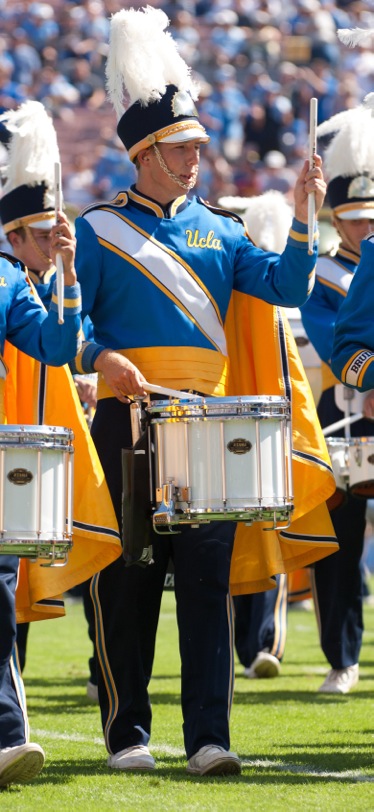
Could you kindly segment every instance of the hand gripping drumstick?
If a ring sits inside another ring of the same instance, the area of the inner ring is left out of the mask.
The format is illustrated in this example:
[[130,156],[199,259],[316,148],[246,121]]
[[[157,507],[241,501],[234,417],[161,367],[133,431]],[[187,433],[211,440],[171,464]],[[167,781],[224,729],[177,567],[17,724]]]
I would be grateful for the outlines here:
[[[315,165],[316,143],[317,138],[316,134],[317,126],[317,99],[313,97],[310,101],[310,118],[309,141],[309,169],[313,169]],[[308,252],[311,256],[313,252],[313,242],[315,227],[315,193],[309,193],[308,198]]]
[[[63,315],[64,297],[64,283],[63,262],[61,254],[56,254],[56,277],[57,289],[58,311],[58,323],[63,325],[64,321]],[[61,164],[57,161],[55,164],[55,223],[58,224],[58,213],[62,208],[61,176]]]

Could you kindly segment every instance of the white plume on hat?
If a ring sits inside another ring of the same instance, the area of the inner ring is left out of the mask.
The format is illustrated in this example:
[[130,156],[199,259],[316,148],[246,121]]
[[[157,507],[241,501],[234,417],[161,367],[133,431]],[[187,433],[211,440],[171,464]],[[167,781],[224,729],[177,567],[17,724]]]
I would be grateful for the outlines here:
[[137,101],[146,106],[151,102],[159,100],[165,93],[167,84],[174,84],[181,90],[187,90],[195,101],[198,96],[198,89],[191,77],[191,71],[178,52],[177,46],[170,33],[166,31],[170,20],[162,10],[147,6],[141,11],[132,9],[122,10],[112,15],[108,60],[106,64],[106,74],[108,94],[119,119],[130,105]]
[[368,173],[373,177],[374,169],[374,119],[368,104],[363,104],[355,108],[344,111],[333,116],[328,120],[320,124],[317,128],[317,138],[330,134],[334,136],[326,148],[323,159],[325,171],[328,181],[338,177],[348,177]]
[[358,45],[365,47],[370,47],[372,40],[374,36],[374,29],[369,29],[356,28],[352,29],[338,29],[337,32],[338,37],[341,42],[349,47],[355,47]]
[[[35,186],[44,182],[47,188],[48,205],[54,205],[54,183],[55,163],[60,161],[56,132],[52,120],[41,103],[36,101],[28,101],[20,105],[18,109],[4,113],[0,117],[11,134],[8,151],[9,155],[8,164],[5,171],[6,181],[1,193],[4,195],[22,185]],[[50,190],[51,203],[49,204],[48,190]]]
[[372,92],[365,96],[364,101],[363,103],[366,108],[371,110],[371,113],[373,117],[374,115],[374,93]]
[[222,197],[217,201],[221,207],[238,213],[246,223],[250,238],[257,246],[267,251],[273,251],[277,253],[283,253],[286,244],[293,217],[293,209],[282,193],[277,190],[270,190],[260,195],[246,198],[234,197]]

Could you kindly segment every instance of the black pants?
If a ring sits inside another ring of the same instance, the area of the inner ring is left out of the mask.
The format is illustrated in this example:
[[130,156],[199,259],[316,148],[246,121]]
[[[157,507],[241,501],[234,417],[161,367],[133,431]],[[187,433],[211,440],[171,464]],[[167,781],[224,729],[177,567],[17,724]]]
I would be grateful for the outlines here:
[[234,598],[235,614],[235,645],[238,657],[242,665],[246,668],[250,667],[255,658],[260,651],[266,650],[281,661],[285,647],[287,627],[287,575],[278,575],[276,578],[277,584],[275,589],[247,595],[239,595]]
[[[235,526],[232,522],[213,522],[193,529],[186,525],[178,535],[153,535],[154,563],[144,568],[136,566],[126,567],[121,557],[93,578],[92,589],[97,624],[99,669],[98,676],[99,695],[103,728],[108,752],[115,753],[129,746],[148,743],[151,730],[151,709],[148,691],[152,670],[159,613],[168,561],[172,558],[175,570],[175,590],[181,662],[181,697],[185,748],[188,759],[205,744],[218,744],[229,750],[230,742],[228,721],[233,691],[233,614],[229,591],[229,574]],[[92,435],[102,463],[119,522],[121,518],[121,448],[131,446],[129,407],[112,398],[99,402],[92,428]]]
[[[358,662],[362,643],[363,621],[363,581],[361,563],[363,551],[366,522],[366,500],[348,494],[347,502],[332,511],[331,516],[339,545],[339,551],[316,563],[311,571],[313,590],[322,649],[332,668],[342,669]],[[327,426],[344,417],[343,412],[335,405],[334,386],[323,392],[318,407],[318,413],[322,426]],[[361,420],[351,424],[351,434],[356,437],[372,435],[373,429],[372,421]],[[342,436],[342,432],[337,432],[331,436]]]
[[331,516],[339,544],[339,551],[315,563],[312,572],[313,595],[315,602],[322,649],[332,668],[342,669],[358,662],[362,643],[363,623],[363,582],[360,564],[363,550],[366,521],[366,501],[350,495],[344,504],[332,512]]
[[0,560],[0,749],[25,744],[28,732],[28,725],[25,696],[22,679],[17,667],[17,659],[15,655],[16,629],[15,602],[15,595],[19,564],[19,558],[15,556],[1,555]]

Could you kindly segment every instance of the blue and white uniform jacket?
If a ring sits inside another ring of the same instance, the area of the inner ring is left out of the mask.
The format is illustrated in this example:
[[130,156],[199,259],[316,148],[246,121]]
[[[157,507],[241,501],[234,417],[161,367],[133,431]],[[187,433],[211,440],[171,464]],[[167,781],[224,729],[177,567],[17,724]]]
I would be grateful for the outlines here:
[[374,300],[374,244],[369,240],[363,240],[361,244],[361,259],[351,286],[349,294],[340,311],[336,324],[334,345],[332,353],[332,367],[335,374],[344,384],[365,391],[374,388],[374,320],[373,316]]
[[301,309],[302,321],[307,334],[322,361],[324,366],[328,365],[328,371],[323,367],[323,390],[337,382],[331,371],[331,357],[334,338],[334,332],[336,317],[346,297],[359,261],[359,255],[340,249],[335,256],[326,255],[319,257],[317,262],[315,284],[312,294],[308,301]]
[[[317,245],[313,255],[308,255],[307,226],[294,219],[285,251],[281,256],[257,248],[249,239],[242,221],[235,215],[211,207],[199,198],[179,197],[165,210],[156,202],[140,194],[133,187],[126,193],[120,193],[114,202],[88,207],[76,221],[77,250],[76,257],[77,274],[82,288],[83,318],[89,313],[94,326],[94,342],[86,342],[80,357],[76,359],[76,372],[93,372],[95,359],[101,350],[108,347],[121,352],[140,369],[147,380],[218,395],[224,394],[228,362],[224,324],[233,289],[278,305],[299,306],[305,302],[313,287]],[[112,396],[100,379],[98,397]]]
[[25,273],[24,265],[8,254],[0,253],[0,351],[3,355],[5,339],[17,348],[40,361],[53,366],[60,366],[76,355],[80,347],[79,339],[81,326],[80,312],[81,308],[80,284],[64,288],[64,324],[58,325],[58,315],[57,292],[54,288],[49,312],[46,312],[34,295]]

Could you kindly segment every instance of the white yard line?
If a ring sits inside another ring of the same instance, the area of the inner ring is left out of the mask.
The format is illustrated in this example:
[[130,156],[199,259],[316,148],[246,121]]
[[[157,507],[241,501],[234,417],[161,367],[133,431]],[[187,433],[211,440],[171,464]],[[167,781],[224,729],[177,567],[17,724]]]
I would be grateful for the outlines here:
[[350,779],[359,782],[374,782],[374,776],[365,775],[358,770],[326,771],[322,770],[317,770],[311,767],[300,766],[277,761],[263,760],[252,760],[242,759],[242,766],[256,767],[264,769],[269,768],[274,769],[280,772],[290,772],[294,774],[299,774],[307,776],[315,777],[339,779]]

